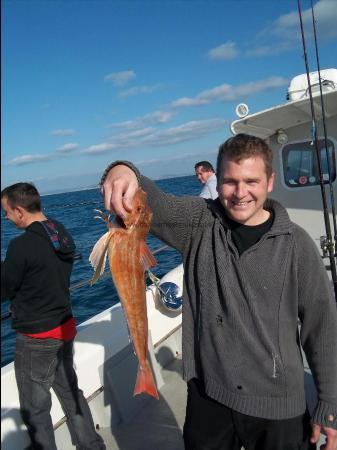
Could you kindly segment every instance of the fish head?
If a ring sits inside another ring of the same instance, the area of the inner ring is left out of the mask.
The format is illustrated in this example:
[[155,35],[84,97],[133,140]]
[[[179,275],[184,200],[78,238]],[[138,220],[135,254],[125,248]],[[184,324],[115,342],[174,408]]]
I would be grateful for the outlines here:
[[139,187],[134,196],[132,203],[132,210],[127,216],[124,220],[124,224],[126,228],[130,229],[136,227],[143,230],[146,235],[149,230],[152,218],[152,213],[148,204],[147,199],[147,194]]

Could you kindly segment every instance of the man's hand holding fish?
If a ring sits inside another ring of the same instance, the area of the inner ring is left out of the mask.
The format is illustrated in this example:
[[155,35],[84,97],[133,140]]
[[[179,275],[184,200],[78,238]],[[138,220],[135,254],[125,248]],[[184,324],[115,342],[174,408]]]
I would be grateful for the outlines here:
[[113,211],[116,215],[122,218],[126,217],[132,209],[132,200],[138,188],[138,181],[135,172],[127,166],[123,164],[118,164],[109,170],[103,183],[101,189],[105,204],[105,208],[109,211]]

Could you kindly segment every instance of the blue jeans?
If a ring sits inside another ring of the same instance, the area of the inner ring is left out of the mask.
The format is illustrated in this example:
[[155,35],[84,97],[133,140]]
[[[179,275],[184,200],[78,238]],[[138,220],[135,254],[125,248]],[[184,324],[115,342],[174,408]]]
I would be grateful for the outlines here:
[[16,339],[16,347],[14,364],[19,396],[21,414],[23,421],[27,427],[32,443],[31,448],[35,450],[57,450],[52,421],[50,413],[52,403],[50,389],[53,388],[60,402],[65,414],[73,445],[80,450],[102,450],[106,448],[102,439],[96,432],[90,410],[82,391],[78,387],[77,377],[73,365],[73,340],[68,342],[54,339],[36,339],[18,333]]

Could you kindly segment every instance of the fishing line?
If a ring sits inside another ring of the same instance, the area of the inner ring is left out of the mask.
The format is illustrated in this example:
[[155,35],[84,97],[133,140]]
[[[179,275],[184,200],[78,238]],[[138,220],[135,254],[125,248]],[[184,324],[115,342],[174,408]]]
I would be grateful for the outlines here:
[[317,41],[316,28],[316,22],[315,18],[313,5],[313,1],[311,0],[311,4],[312,20],[314,35],[316,62],[318,71],[319,81],[320,94],[322,115],[322,120],[324,133],[325,151],[326,149],[327,166],[329,177],[329,184],[331,204],[334,232],[334,239],[336,245],[337,237],[337,228],[335,207],[335,203],[332,182],[332,169],[330,164],[330,160],[328,148],[327,132],[326,127],[326,119],[322,88],[322,84],[320,66],[318,47]]
[[325,189],[322,170],[321,159],[317,135],[317,125],[313,100],[309,69],[307,53],[304,32],[300,0],[297,0],[298,10],[300,23],[303,51],[304,55],[307,79],[310,102],[311,112],[313,127],[313,139],[315,147],[320,187],[323,206],[323,213],[326,232],[327,236],[326,243],[326,247],[328,251],[330,263],[330,267],[334,288],[336,303],[337,301],[337,280],[336,263],[334,255],[334,250],[335,244],[332,238],[330,222]]

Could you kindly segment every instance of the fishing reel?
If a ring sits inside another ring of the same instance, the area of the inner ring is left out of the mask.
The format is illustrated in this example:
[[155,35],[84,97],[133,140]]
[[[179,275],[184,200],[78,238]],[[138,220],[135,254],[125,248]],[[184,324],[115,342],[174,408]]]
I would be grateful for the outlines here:
[[154,275],[149,269],[148,274],[151,280],[158,290],[161,305],[166,309],[170,311],[177,312],[181,311],[183,302],[182,293],[179,288],[178,285],[172,282],[168,281],[161,282],[159,278]]
[[166,308],[172,311],[178,311],[182,309],[182,300],[183,302],[182,296],[179,295],[179,287],[175,283],[171,282],[165,282],[158,285],[158,289],[160,293],[161,302]]

